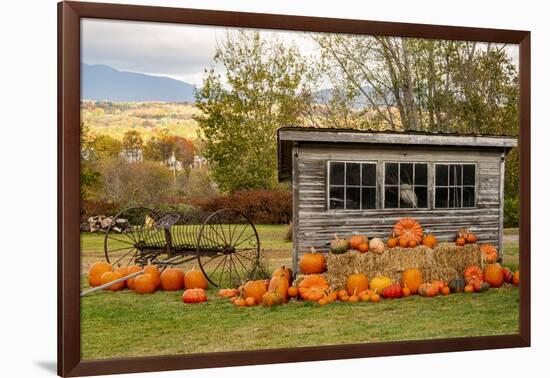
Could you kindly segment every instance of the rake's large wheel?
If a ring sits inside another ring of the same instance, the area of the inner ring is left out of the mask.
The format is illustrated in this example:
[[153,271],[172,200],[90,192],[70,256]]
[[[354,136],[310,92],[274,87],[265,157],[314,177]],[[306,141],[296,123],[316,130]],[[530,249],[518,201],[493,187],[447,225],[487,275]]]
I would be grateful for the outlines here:
[[240,211],[233,209],[223,209],[213,213],[204,221],[197,237],[197,257],[200,268],[210,283],[218,287],[236,287],[253,277],[259,267],[260,259],[260,241],[256,228],[250,219]]
[[104,251],[106,260],[114,266],[127,266],[133,264],[144,265],[150,260],[154,262],[159,254],[165,253],[167,247],[168,231],[162,228],[156,229],[156,222],[159,218],[159,214],[152,210],[144,207],[132,207],[119,212],[114,218],[105,235],[104,242]]

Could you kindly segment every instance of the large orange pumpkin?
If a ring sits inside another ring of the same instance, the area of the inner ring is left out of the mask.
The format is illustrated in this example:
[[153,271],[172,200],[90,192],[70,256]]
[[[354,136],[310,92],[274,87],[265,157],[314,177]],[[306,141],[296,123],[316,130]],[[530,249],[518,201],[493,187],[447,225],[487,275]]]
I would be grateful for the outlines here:
[[208,282],[201,270],[198,270],[193,267],[192,269],[185,274],[184,281],[184,286],[186,290],[189,289],[200,288],[206,290],[208,287]]
[[157,289],[160,287],[160,272],[157,266],[152,264],[147,264],[143,269],[144,273],[146,274],[150,274],[153,279]]
[[149,274],[141,274],[136,277],[134,282],[134,286],[136,293],[142,294],[146,294],[153,293],[156,289],[157,288],[155,278],[153,277]]
[[367,275],[355,272],[355,274],[350,275],[347,279],[346,284],[346,288],[349,295],[356,295],[368,289],[369,285]]
[[[113,271],[109,271],[102,274],[101,279],[101,283],[102,285],[113,281],[119,279],[123,277],[119,272]],[[112,286],[107,287],[106,290],[116,291],[120,290],[124,288],[124,281],[110,285]]]
[[423,235],[423,230],[419,223],[415,219],[411,218],[402,218],[395,224],[393,230],[395,234],[399,237],[400,241],[405,240],[408,246],[410,241],[413,241],[417,244],[421,244]]
[[494,288],[502,286],[504,279],[504,275],[503,268],[498,264],[488,264],[485,268],[483,276],[485,281],[492,287]]
[[[117,272],[123,277],[127,276],[129,273],[129,267],[125,266],[123,266],[115,269],[114,271]],[[123,288],[127,286],[127,281],[122,281],[123,287]]]
[[402,279],[401,283],[403,287],[409,288],[412,294],[416,294],[420,285],[423,283],[423,278],[422,273],[420,270],[413,268],[404,271],[402,275]]
[[176,291],[182,289],[184,285],[184,277],[185,277],[184,273],[181,269],[175,268],[166,268],[162,273],[160,277],[162,290],[167,291]]
[[206,302],[207,300],[207,296],[205,290],[204,290],[200,288],[194,288],[196,289],[191,289],[185,290],[182,296],[182,299],[184,303],[197,303]]
[[267,292],[267,286],[265,280],[257,280],[253,281],[249,281],[244,285],[243,292],[245,298],[250,297],[255,298],[257,304],[262,303],[262,299],[263,295]]
[[[135,265],[133,265],[128,267],[128,275],[141,271],[143,268],[139,266]],[[126,281],[126,286],[130,289],[135,289],[135,277],[131,278]]]
[[329,288],[327,281],[320,275],[314,274],[306,277],[299,283],[298,287],[298,291],[301,298],[308,301],[317,301],[325,296]]
[[464,278],[466,284],[469,284],[476,280],[482,281],[484,280],[484,276],[482,271],[480,267],[476,265],[471,265],[467,267],[466,267],[463,274]]
[[112,265],[106,262],[100,261],[92,264],[89,270],[88,275],[89,285],[94,287],[101,285],[101,277],[103,273],[108,272],[113,270]]
[[288,302],[288,292],[289,284],[287,278],[284,276],[276,276],[271,278],[268,287],[268,291],[272,291],[276,293],[281,299],[283,303]]
[[361,235],[353,235],[349,240],[349,248],[355,250],[359,250],[359,246],[362,244],[367,243],[368,245],[368,240],[367,236]]
[[317,274],[322,273],[326,270],[325,263],[325,258],[322,254],[316,253],[315,249],[312,247],[310,253],[305,253],[300,260],[299,267],[301,272],[305,274]]
[[272,274],[272,277],[276,277],[280,276],[284,277],[287,281],[289,286],[293,285],[292,284],[292,279],[293,273],[292,275],[292,270],[284,265],[274,270]]

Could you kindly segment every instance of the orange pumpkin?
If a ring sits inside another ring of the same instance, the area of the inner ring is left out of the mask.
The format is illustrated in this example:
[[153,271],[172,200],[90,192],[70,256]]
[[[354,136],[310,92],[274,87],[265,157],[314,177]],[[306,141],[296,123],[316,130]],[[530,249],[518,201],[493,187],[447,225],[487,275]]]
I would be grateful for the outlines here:
[[247,306],[250,307],[255,306],[257,303],[255,298],[253,297],[247,297],[245,300]]
[[289,288],[292,284],[292,280],[293,274],[291,269],[283,265],[283,266],[280,267],[274,270],[271,277],[277,277],[281,276],[283,277],[287,280]]
[[134,286],[136,293],[143,294],[148,294],[153,293],[156,289],[157,288],[155,279],[149,274],[141,274],[136,277],[134,282]]
[[347,290],[341,289],[343,290],[338,290],[337,293],[337,298],[340,299],[345,296],[348,296],[348,294]]
[[271,279],[268,286],[268,291],[272,291],[276,293],[281,299],[283,303],[289,302],[288,301],[288,290],[289,286],[287,278],[284,276],[276,276],[272,278]]
[[470,232],[467,234],[466,241],[467,243],[472,244],[476,243],[477,241],[477,236],[474,234]]
[[369,246],[368,242],[363,243],[359,244],[358,249],[358,250],[360,253],[364,253],[368,252],[369,248]]
[[[115,269],[114,271],[119,273],[121,276],[122,277],[126,277],[129,273],[129,267],[125,266],[123,266]],[[123,284],[123,288],[127,286],[127,281],[123,281],[122,284]]]
[[306,277],[299,283],[298,287],[298,291],[301,298],[308,301],[317,301],[323,297],[324,297],[329,288],[327,281],[321,276],[316,274],[314,275],[310,275]]
[[112,271],[113,269],[112,265],[106,262],[100,261],[92,264],[88,272],[88,277],[89,285],[93,287],[100,286],[101,284],[101,278],[104,273]]
[[184,285],[184,274],[182,270],[177,268],[166,268],[162,273],[160,277],[161,285],[162,290],[167,291],[176,291],[182,289]]
[[289,297],[294,298],[297,296],[298,292],[298,288],[296,287],[289,287],[287,293]]
[[368,245],[368,239],[366,236],[362,235],[353,235],[349,240],[349,247],[350,249],[359,250],[359,246],[362,244],[367,243]]
[[422,242],[423,230],[419,223],[415,219],[411,218],[401,218],[394,226],[393,233],[399,237],[400,241],[403,239],[409,245],[410,241],[414,241],[417,244]]
[[388,239],[387,244],[388,248],[393,248],[397,246],[399,242],[399,241],[395,236],[394,238],[393,236]]
[[357,294],[368,289],[369,287],[368,279],[366,275],[355,272],[355,274],[350,275],[347,279],[346,284],[346,288],[349,295]]
[[503,268],[498,264],[488,264],[485,268],[483,276],[485,281],[492,287],[494,288],[502,286],[504,279],[504,275]]
[[375,293],[370,296],[370,301],[375,303],[380,302],[380,295],[376,293]]
[[272,291],[268,291],[262,296],[261,303],[263,303],[263,305],[267,307],[271,307],[282,303],[282,299],[279,297],[277,293]]
[[514,286],[519,286],[520,282],[520,272],[518,271],[516,271],[513,276],[512,282]]
[[[123,277],[119,272],[115,271],[106,271],[101,277],[101,285],[103,285]],[[124,288],[124,281],[116,283],[104,289],[108,290],[115,291],[116,291],[120,290]]]
[[476,265],[471,265],[467,267],[466,267],[463,274],[464,278],[466,284],[470,284],[472,281],[477,280],[483,281],[484,280],[484,276],[482,271],[480,267]]
[[419,295],[426,297],[432,297],[436,296],[439,292],[439,287],[430,283],[425,283],[421,284],[418,290]]
[[245,297],[254,297],[257,303],[262,303],[262,298],[267,291],[267,286],[265,280],[256,280],[254,281],[248,281],[245,285],[243,291]]
[[449,295],[450,293],[450,288],[447,286],[446,286],[444,287],[440,290],[440,293],[443,295]]
[[461,237],[458,237],[456,240],[456,245],[459,246],[463,246],[467,243],[466,242],[465,238]]
[[[128,267],[128,275],[138,272],[142,270],[142,267],[135,265],[133,265]],[[131,278],[126,281],[126,285],[128,288],[133,290],[135,287],[135,277]]]
[[409,297],[411,294],[411,289],[407,287],[403,287],[402,289],[402,293],[403,297]]
[[238,307],[245,307],[246,305],[246,300],[243,298],[238,298],[233,301],[234,305]]
[[408,240],[405,238],[399,238],[399,246],[402,248],[407,248],[408,246]]
[[422,272],[420,270],[413,268],[403,271],[401,283],[403,287],[409,288],[412,294],[416,294],[419,287],[423,282]]
[[472,293],[474,292],[474,288],[473,285],[469,284],[464,287],[464,293]]
[[417,242],[414,240],[409,240],[408,245],[409,248],[413,248],[417,246]]
[[157,266],[156,265],[148,264],[143,268],[143,272],[146,274],[152,275],[151,276],[157,288],[161,287],[160,286],[160,272]]
[[185,290],[182,296],[182,299],[184,303],[197,303],[206,302],[207,300],[207,296],[205,290],[204,290],[200,288],[195,288],[193,289],[189,289]]
[[224,288],[226,289],[221,289],[218,291],[218,295],[222,297],[229,298],[231,298],[237,296],[239,293],[238,289],[232,288]]
[[186,290],[198,288],[206,290],[208,287],[208,282],[201,270],[197,270],[193,267],[192,269],[185,274],[184,281],[184,286]]
[[498,253],[497,248],[490,244],[482,244],[479,248],[480,248],[480,250],[484,256],[487,263],[491,264],[496,262],[498,258]]
[[305,274],[317,274],[325,272],[325,257],[321,254],[316,253],[315,249],[312,247],[310,253],[305,253],[300,260],[299,267],[301,272]]
[[428,247],[429,248],[434,249],[438,242],[436,237],[432,234],[427,234],[427,235],[423,237],[422,242],[423,245]]
[[433,282],[432,280],[432,285],[434,285],[438,287],[439,292],[441,292],[442,289],[448,285],[447,282],[446,282],[442,280],[434,280]]

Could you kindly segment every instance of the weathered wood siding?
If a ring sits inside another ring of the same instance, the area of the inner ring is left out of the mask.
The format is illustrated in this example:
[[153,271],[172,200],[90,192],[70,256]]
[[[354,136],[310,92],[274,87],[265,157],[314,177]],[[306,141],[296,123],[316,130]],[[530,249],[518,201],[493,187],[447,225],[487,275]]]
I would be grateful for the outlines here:
[[[501,200],[502,170],[502,150],[496,149],[489,150],[485,149],[429,147],[364,146],[340,144],[326,145],[299,143],[294,146],[293,157],[293,169],[294,231],[294,248],[295,258],[313,246],[326,251],[326,243],[336,234],[342,237],[348,237],[355,231],[366,235],[387,238],[397,220],[403,217],[412,217],[417,219],[423,227],[436,235],[442,241],[452,241],[458,228],[467,227],[476,233],[480,242],[489,242],[498,245],[501,238],[502,219]],[[362,161],[374,161],[379,163],[377,176],[378,184],[377,195],[378,209],[368,210],[327,210],[327,164],[329,160]],[[428,162],[428,209],[383,209],[381,192],[383,161]],[[434,164],[439,163],[476,163],[476,209],[433,209],[434,190],[433,186]]]

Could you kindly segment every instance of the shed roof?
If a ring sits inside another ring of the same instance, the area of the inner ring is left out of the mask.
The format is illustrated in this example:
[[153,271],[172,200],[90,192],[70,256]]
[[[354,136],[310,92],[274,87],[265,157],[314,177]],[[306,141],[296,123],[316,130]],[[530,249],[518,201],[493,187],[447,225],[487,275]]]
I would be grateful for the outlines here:
[[277,135],[278,143],[278,171],[279,181],[291,178],[292,162],[292,147],[295,142],[304,143],[333,143],[356,144],[387,145],[447,146],[452,147],[494,148],[506,150],[517,146],[517,138],[509,136],[495,135],[486,135],[408,131],[407,132],[329,128],[284,127],[278,129]]

